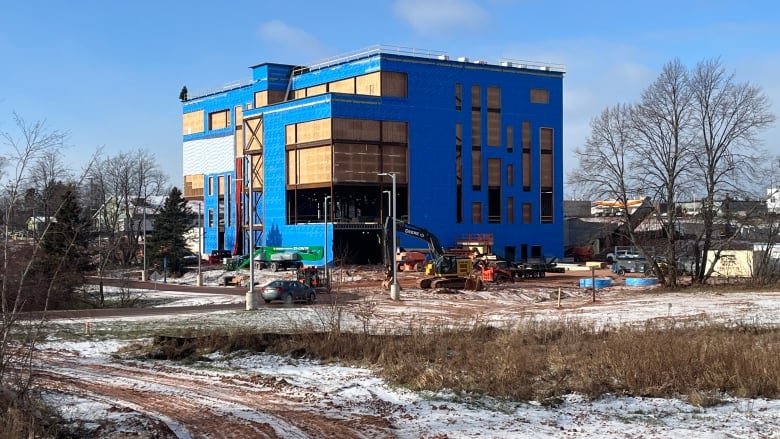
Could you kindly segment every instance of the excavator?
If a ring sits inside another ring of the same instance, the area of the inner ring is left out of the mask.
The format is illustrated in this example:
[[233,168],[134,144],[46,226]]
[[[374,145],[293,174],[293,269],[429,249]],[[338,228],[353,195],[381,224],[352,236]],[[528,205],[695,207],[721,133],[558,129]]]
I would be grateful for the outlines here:
[[[396,232],[419,238],[427,243],[432,259],[424,265],[425,277],[418,280],[418,287],[422,289],[464,289],[477,290],[481,289],[481,278],[472,276],[473,263],[471,259],[462,255],[445,253],[437,237],[432,233],[424,228],[396,220]],[[384,229],[386,279],[383,283],[383,288],[388,289],[393,280],[392,264],[396,263],[395,252],[392,243],[392,219],[388,217]]]

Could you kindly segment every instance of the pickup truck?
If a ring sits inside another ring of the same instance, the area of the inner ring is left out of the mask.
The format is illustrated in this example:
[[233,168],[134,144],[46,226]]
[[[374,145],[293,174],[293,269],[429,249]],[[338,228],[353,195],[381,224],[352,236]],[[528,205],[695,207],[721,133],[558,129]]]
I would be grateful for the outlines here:
[[260,269],[271,268],[273,271],[286,270],[290,268],[298,269],[303,267],[302,256],[296,252],[285,252],[283,253],[276,253],[271,255],[269,260],[264,259],[264,255],[258,255],[254,261],[256,268]]

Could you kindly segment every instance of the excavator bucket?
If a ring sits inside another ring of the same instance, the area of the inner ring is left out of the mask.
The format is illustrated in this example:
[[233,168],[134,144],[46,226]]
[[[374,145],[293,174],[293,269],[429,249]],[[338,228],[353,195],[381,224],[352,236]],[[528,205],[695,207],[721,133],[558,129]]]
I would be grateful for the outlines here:
[[481,291],[483,288],[482,280],[478,277],[471,276],[466,279],[464,290],[475,291]]

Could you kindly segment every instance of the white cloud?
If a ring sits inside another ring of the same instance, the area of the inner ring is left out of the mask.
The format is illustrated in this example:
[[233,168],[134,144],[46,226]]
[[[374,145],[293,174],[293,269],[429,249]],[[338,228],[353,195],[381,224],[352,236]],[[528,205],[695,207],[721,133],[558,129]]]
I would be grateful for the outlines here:
[[425,35],[442,36],[465,30],[473,30],[481,28],[489,22],[489,14],[476,3],[469,0],[396,0],[394,4],[395,13],[406,22],[417,32]]
[[260,38],[267,42],[275,44],[280,51],[287,54],[287,59],[279,59],[280,62],[290,62],[299,63],[302,61],[317,61],[327,56],[328,51],[324,45],[313,35],[300,28],[293,27],[280,20],[272,20],[261,24],[258,31]]

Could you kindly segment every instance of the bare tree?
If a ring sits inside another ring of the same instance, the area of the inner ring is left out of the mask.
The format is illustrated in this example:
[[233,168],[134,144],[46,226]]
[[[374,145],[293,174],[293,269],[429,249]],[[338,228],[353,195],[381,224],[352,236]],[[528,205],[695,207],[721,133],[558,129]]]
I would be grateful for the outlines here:
[[[660,75],[642,94],[642,98],[633,115],[633,126],[640,144],[637,148],[637,161],[633,163],[634,173],[642,179],[640,185],[644,193],[666,204],[666,212],[660,219],[667,240],[666,253],[667,261],[675,261],[677,257],[676,250],[678,214],[676,202],[679,197],[679,186],[683,184],[693,158],[691,141],[689,131],[691,124],[691,97],[687,85],[687,70],[677,58],[664,66]],[[651,263],[661,282],[670,286],[677,286],[677,276],[674,262],[668,264],[668,270],[662,270],[654,258]]]
[[774,123],[776,117],[771,113],[769,100],[759,87],[748,83],[736,83],[734,74],[728,74],[718,59],[699,62],[690,75],[689,85],[693,99],[692,116],[695,126],[693,135],[697,147],[694,153],[696,178],[704,185],[705,195],[702,212],[705,233],[701,244],[697,243],[698,256],[701,262],[695,275],[698,281],[703,282],[712,274],[712,267],[707,268],[706,263],[709,250],[716,249],[715,261],[719,257],[721,247],[714,246],[714,239],[717,198],[743,192],[743,187],[749,180],[757,160],[758,144],[757,134]]
[[0,385],[4,395],[8,392],[12,392],[22,401],[26,400],[31,381],[30,366],[37,334],[34,327],[28,332],[14,336],[14,330],[18,325],[20,314],[26,302],[25,291],[25,280],[31,271],[37,254],[40,250],[39,243],[23,245],[10,242],[12,222],[14,211],[23,195],[23,188],[30,183],[30,169],[34,162],[50,151],[56,151],[62,146],[67,134],[63,132],[49,129],[43,121],[29,123],[15,113],[13,119],[18,132],[17,136],[7,132],[1,133],[3,154],[5,158],[0,174],[2,181],[2,216],[3,224],[2,255],[2,276],[0,276],[0,306],[2,322],[0,320]]
[[636,222],[631,211],[627,207],[631,194],[640,192],[642,180],[632,170],[637,160],[637,137],[633,125],[633,114],[635,110],[630,105],[620,104],[603,110],[598,117],[591,121],[591,136],[587,139],[584,149],[574,150],[580,162],[580,167],[569,176],[569,180],[578,185],[593,196],[599,198],[613,199],[627,208],[620,210],[622,226],[615,232],[622,235],[623,239],[638,245],[632,224]]
[[101,207],[99,222],[106,233],[107,246],[105,263],[113,259],[122,265],[127,266],[137,262],[136,256],[139,249],[139,241],[143,232],[139,218],[142,209],[146,208],[146,199],[150,196],[160,195],[166,192],[167,178],[160,169],[153,154],[145,150],[139,149],[128,153],[126,152],[100,160],[90,177],[96,199],[94,204]]

